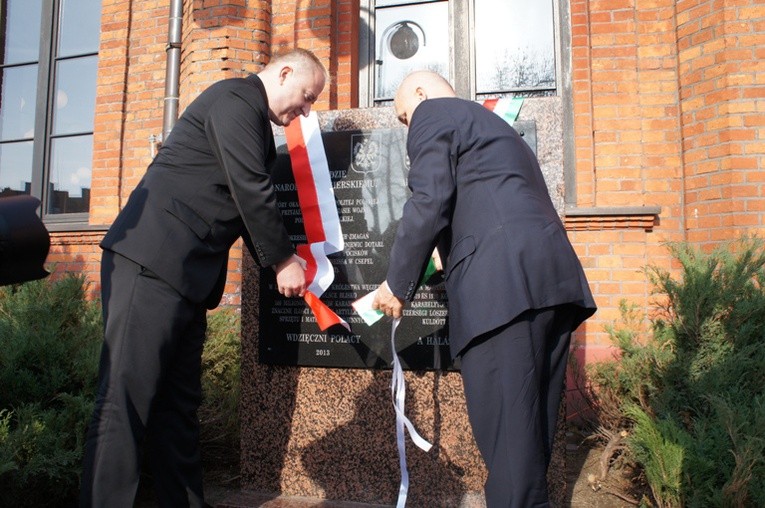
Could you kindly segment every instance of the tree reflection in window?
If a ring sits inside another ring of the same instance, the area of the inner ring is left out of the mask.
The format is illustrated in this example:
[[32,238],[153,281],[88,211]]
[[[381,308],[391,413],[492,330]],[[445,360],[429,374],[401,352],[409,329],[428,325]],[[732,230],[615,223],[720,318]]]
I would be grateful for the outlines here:
[[523,0],[475,0],[475,27],[476,91],[479,94],[515,91],[555,89],[555,76],[553,6],[551,0],[530,2]]

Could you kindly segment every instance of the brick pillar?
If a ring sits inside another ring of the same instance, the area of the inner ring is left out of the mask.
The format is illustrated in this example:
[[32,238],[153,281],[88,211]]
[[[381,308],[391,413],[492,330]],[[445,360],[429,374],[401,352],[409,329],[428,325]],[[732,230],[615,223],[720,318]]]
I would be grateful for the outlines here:
[[709,0],[700,2],[679,2],[677,8],[677,36],[679,52],[680,99],[684,145],[684,159],[686,183],[685,204],[689,241],[709,245],[736,238],[746,232],[762,231],[765,207],[762,197],[765,183],[765,79],[764,75],[765,33],[762,29],[765,7],[759,0],[723,2]]

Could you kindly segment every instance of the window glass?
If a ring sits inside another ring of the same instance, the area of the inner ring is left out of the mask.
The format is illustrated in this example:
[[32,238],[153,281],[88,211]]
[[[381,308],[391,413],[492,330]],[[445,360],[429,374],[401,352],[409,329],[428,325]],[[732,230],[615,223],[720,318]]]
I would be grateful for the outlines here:
[[440,2],[379,8],[375,12],[375,36],[376,42],[375,57],[376,61],[375,92],[375,100],[392,99],[401,80],[412,70],[430,69],[449,79],[449,31],[448,2]]
[[52,139],[51,146],[48,203],[47,213],[52,214],[88,212],[91,182],[92,150],[93,135],[85,135]]
[[38,66],[36,64],[2,69],[2,86],[0,90],[0,140],[4,141],[9,140],[30,139],[34,136],[37,75]]
[[555,76],[553,6],[551,0],[543,0],[531,2],[524,0],[475,0],[475,36],[476,92],[480,94],[512,90],[537,89],[554,89],[556,85]]
[[[0,0],[0,41],[3,59],[0,63],[0,194],[27,193],[39,198],[45,203],[41,214],[80,214],[89,212],[95,101],[101,16],[101,0]],[[58,218],[62,222],[80,222],[81,216]]]
[[94,53],[98,51],[99,47],[101,7],[101,0],[62,0],[61,9],[58,57],[63,57],[86,53]]
[[26,142],[6,143],[0,144],[0,197],[30,193],[32,173],[33,141],[24,141]]
[[39,57],[39,50],[42,4],[42,0],[8,0],[4,4],[7,13],[0,13],[5,18],[0,26],[5,32],[5,37],[2,64],[6,65],[25,62],[37,62]]
[[93,123],[95,108],[95,100],[97,69],[97,57],[93,56],[59,61],[57,65],[57,83],[54,100],[52,135],[79,133],[93,130]]

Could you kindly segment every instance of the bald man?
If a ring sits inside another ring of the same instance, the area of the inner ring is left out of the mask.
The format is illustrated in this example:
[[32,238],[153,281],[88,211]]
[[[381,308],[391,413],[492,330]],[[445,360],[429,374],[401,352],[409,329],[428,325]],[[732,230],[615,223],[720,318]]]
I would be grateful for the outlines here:
[[582,268],[553,205],[535,155],[515,130],[499,117],[476,102],[457,98],[450,84],[434,72],[418,71],[405,77],[395,96],[395,111],[400,121],[408,127],[407,150],[411,165],[408,182],[412,194],[405,206],[390,255],[386,280],[379,287],[373,306],[390,316],[401,317],[405,302],[412,300],[423,271],[435,246],[442,260],[448,301],[450,353],[460,361],[468,413],[474,435],[488,471],[485,494],[488,507],[543,507],[549,505],[546,480],[572,331],[597,309]]

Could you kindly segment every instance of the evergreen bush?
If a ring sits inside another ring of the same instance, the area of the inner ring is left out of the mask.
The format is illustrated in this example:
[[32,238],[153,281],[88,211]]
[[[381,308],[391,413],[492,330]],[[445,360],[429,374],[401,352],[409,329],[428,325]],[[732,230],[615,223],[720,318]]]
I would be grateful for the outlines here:
[[100,305],[86,301],[84,276],[68,275],[56,281],[48,279],[0,288],[0,433],[0,491],[4,500],[14,506],[72,506],[77,495],[85,430],[92,411],[101,334]]
[[632,305],[622,304],[623,326],[610,328],[609,333],[620,354],[620,360],[593,365],[589,372],[595,398],[610,418],[604,425],[629,429],[628,449],[632,457],[642,465],[657,505],[664,507],[765,506],[765,317],[765,252],[763,241],[755,238],[743,238],[707,254],[686,244],[671,244],[670,250],[681,266],[679,279],[661,268],[649,267],[647,273],[661,301],[646,333]]
[[219,472],[223,470],[234,471],[238,469],[240,443],[239,418],[241,347],[240,330],[240,316],[238,310],[231,308],[222,308],[208,314],[207,336],[202,357],[202,380],[203,398],[199,413],[203,459],[206,464],[206,470]]
[[[3,506],[75,506],[77,498],[85,433],[92,413],[95,396],[102,331],[100,302],[87,302],[85,276],[68,274],[57,280],[47,279],[0,288],[0,432],[0,489]],[[236,470],[239,455],[240,321],[237,310],[225,308],[209,314],[207,336],[203,356],[203,401],[199,411],[203,456],[211,469]]]

